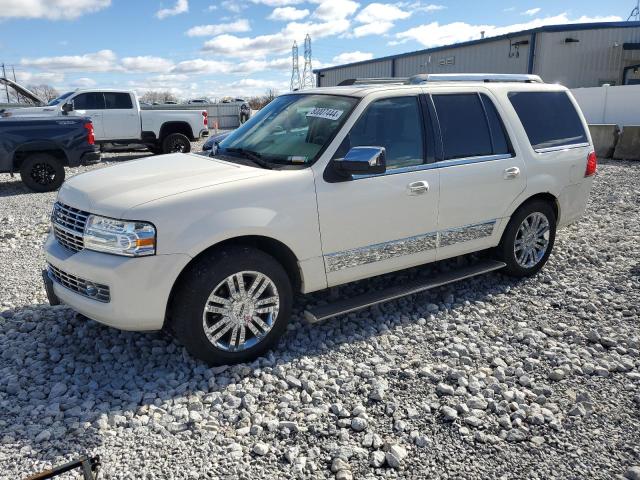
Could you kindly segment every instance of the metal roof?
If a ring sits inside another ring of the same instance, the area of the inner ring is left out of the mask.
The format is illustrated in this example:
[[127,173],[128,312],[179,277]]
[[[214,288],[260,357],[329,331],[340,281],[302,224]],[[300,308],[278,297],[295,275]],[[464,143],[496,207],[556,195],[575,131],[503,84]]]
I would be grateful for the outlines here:
[[441,46],[393,55],[329,67],[316,69],[313,70],[314,73],[320,73],[341,68],[395,59],[414,55],[434,53],[435,52],[491,42],[504,39],[542,32],[557,32],[587,30],[610,28],[627,28],[640,27],[640,21],[621,21],[619,22],[603,22],[572,24],[552,25],[541,26],[536,28],[513,32],[501,35]]

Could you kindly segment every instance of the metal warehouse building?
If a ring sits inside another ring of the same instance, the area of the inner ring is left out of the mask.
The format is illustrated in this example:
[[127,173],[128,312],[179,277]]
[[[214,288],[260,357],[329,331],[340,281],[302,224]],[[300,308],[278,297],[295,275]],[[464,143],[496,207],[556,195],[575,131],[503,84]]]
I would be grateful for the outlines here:
[[316,70],[318,86],[335,86],[344,80],[356,78],[406,77],[420,73],[526,73],[539,75],[548,83],[560,83],[570,88],[599,86],[603,84],[619,85],[640,83],[640,22],[634,21],[544,26],[538,28],[482,39]]

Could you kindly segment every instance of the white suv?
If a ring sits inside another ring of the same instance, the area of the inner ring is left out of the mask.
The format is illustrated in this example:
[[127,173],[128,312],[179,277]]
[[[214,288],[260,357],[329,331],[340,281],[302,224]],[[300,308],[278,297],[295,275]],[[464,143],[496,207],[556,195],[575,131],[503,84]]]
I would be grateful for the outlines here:
[[507,275],[531,276],[545,264],[553,247],[556,229],[578,219],[584,211],[597,164],[587,126],[574,98],[563,86],[544,84],[535,76],[480,75],[476,76],[420,76],[403,83],[322,88],[281,95],[214,148],[211,155],[175,154],[135,161],[74,176],[61,187],[52,215],[53,228],[45,246],[48,265],[44,276],[51,303],[61,301],[89,318],[125,330],[154,330],[168,327],[194,355],[214,364],[251,360],[274,345],[287,326],[295,292],[305,293],[486,249],[494,256],[461,269],[308,310],[304,315],[313,322],[502,267]]

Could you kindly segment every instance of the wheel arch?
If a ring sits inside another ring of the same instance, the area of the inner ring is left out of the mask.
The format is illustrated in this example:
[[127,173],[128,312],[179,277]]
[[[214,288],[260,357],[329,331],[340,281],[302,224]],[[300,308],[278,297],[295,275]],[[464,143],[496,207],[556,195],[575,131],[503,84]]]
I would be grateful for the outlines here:
[[521,208],[525,205],[534,201],[540,200],[545,202],[551,205],[554,211],[556,218],[556,223],[559,223],[561,213],[559,200],[558,197],[549,192],[541,192],[530,196],[519,204],[511,213],[512,216],[515,211]]
[[56,158],[61,161],[63,165],[69,165],[69,160],[63,148],[52,142],[40,141],[22,145],[13,152],[12,167],[14,171],[18,171],[26,158],[33,154],[48,154]]
[[171,121],[163,123],[160,129],[158,140],[161,142],[169,135],[175,133],[180,133],[186,135],[190,141],[193,141],[195,137],[190,124],[184,121]]
[[292,288],[294,292],[300,292],[302,288],[302,273],[296,256],[288,246],[280,241],[270,237],[259,235],[244,235],[223,240],[210,246],[195,256],[186,264],[177,277],[171,289],[167,303],[165,319],[165,326],[171,315],[171,307],[174,296],[188,271],[202,258],[214,251],[226,247],[235,246],[247,246],[255,248],[274,257],[284,268],[291,282]]

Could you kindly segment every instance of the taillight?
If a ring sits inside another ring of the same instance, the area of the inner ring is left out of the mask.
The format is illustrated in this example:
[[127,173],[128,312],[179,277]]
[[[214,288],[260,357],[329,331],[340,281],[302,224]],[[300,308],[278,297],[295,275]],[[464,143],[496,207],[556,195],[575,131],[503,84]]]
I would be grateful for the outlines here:
[[202,111],[203,121],[204,126],[208,126],[208,112],[206,111]]
[[587,158],[587,163],[585,173],[585,177],[589,177],[595,175],[595,174],[597,170],[597,159],[596,155],[594,151],[593,151],[591,152],[590,152]]
[[95,143],[94,128],[92,122],[85,122],[84,127],[87,131],[87,141],[89,145],[94,145]]

